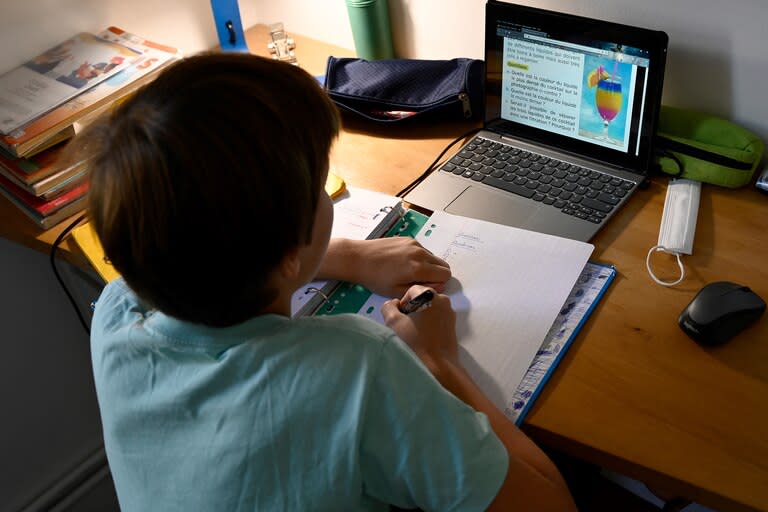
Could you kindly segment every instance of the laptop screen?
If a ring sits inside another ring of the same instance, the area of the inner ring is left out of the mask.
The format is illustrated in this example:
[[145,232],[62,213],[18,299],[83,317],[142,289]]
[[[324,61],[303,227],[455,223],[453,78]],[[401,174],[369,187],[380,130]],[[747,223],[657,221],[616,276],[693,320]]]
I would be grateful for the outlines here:
[[658,117],[667,44],[666,33],[505,3],[489,1],[486,14],[486,127],[502,133],[520,137],[616,166],[646,172],[651,161],[651,141]]

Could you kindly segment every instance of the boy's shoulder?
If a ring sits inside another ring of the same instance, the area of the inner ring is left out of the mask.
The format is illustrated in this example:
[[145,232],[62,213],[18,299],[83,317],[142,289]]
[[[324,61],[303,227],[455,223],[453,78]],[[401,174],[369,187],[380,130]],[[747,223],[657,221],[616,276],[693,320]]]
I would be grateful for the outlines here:
[[137,302],[138,298],[122,277],[118,277],[107,283],[102,290],[99,301],[106,300],[112,301],[119,300],[129,300]]
[[302,317],[294,320],[300,323],[305,323],[313,328],[329,331],[336,331],[350,335],[350,337],[364,337],[383,340],[388,340],[396,336],[392,330],[371,320],[360,315],[350,313],[335,315]]
[[107,283],[102,291],[96,303],[96,307],[94,313],[93,327],[97,327],[102,324],[104,328],[117,323],[122,323],[126,317],[130,317],[135,318],[137,314],[142,317],[146,315],[150,310],[133,291],[124,280],[121,276]]
[[302,317],[290,320],[290,329],[295,329],[294,335],[304,339],[325,340],[326,348],[334,347],[338,351],[350,354],[364,352],[375,358],[387,346],[402,344],[394,331],[363,316],[349,313],[335,315]]
[[[276,315],[268,315],[262,318],[257,317],[240,325],[218,332],[228,338],[231,333],[245,341],[257,333],[261,336],[270,331],[278,337],[292,338],[297,337],[322,338],[338,345],[349,345],[373,348],[387,344],[397,339],[396,334],[388,328],[360,315],[352,314],[289,318]],[[154,331],[154,327],[167,327],[164,323],[184,324],[184,334],[189,335],[207,333],[210,329],[200,325],[186,322],[177,322],[157,312],[139,297],[121,277],[107,284],[98,299],[94,317],[96,322],[105,333],[116,329],[120,330],[134,326],[137,322]]]

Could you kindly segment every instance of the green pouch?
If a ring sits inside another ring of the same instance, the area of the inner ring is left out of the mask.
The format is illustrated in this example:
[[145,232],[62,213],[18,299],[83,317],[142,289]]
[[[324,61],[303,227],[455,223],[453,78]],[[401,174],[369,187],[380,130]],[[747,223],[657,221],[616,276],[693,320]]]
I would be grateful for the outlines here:
[[662,105],[655,141],[656,161],[663,172],[674,176],[713,184],[731,188],[737,188],[748,184],[761,160],[765,145],[756,135],[730,121],[707,114]]

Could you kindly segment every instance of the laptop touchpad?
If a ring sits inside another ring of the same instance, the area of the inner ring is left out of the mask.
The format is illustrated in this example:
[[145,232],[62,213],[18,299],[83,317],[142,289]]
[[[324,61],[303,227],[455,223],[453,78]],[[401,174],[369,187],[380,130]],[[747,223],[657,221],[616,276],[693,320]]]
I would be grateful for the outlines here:
[[472,186],[467,189],[445,208],[446,212],[476,218],[502,224],[519,227],[526,227],[528,221],[535,213],[539,205],[529,200],[512,195]]

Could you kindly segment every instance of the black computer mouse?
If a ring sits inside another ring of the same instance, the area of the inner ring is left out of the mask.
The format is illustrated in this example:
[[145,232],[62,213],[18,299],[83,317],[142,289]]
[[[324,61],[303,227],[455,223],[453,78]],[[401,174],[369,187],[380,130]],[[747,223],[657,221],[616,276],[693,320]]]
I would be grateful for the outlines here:
[[726,281],[720,281],[706,284],[682,312],[679,317],[678,322],[682,330],[692,338],[701,344],[709,346],[719,345],[727,341],[759,318],[766,309],[766,302],[748,287]]

